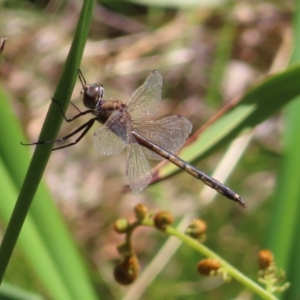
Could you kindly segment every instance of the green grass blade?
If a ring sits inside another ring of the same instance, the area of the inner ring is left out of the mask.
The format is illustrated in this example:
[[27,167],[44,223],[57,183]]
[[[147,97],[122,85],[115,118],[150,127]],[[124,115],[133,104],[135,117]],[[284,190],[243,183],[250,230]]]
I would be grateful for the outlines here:
[[[41,237],[43,237],[46,247],[53,256],[54,263],[63,277],[63,283],[69,291],[72,299],[81,299],[85,298],[92,299],[96,298],[87,279],[83,264],[80,260],[69,235],[65,227],[59,217],[48,193],[44,186],[38,189],[36,200],[32,207],[32,218]],[[0,273],[2,278],[21,228],[42,175],[51,151],[51,145],[45,145],[45,147],[37,147],[32,160],[16,206],[4,239],[0,249]],[[87,35],[92,14],[93,2],[89,0],[84,2],[79,22],[76,30],[75,37],[56,91],[54,97],[62,103],[63,107],[66,107],[70,98],[76,78],[76,68],[79,66]],[[7,138],[0,144],[1,157],[9,157],[4,159],[7,169],[12,177],[15,185],[19,188],[23,179],[27,166],[28,154],[27,150],[12,151],[12,146],[20,141],[20,134],[13,134],[14,139],[17,135],[19,137],[13,140],[10,136],[11,130],[10,121],[2,123],[2,118],[0,123],[1,136],[6,132]],[[62,116],[56,104],[51,106],[44,124],[40,139],[51,139],[55,138],[62,120]],[[58,240],[60,247],[56,246]],[[18,150],[21,146],[17,144]],[[11,116],[11,111],[7,116]],[[26,159],[25,151],[27,155]]]
[[[19,245],[33,267],[37,271],[38,276],[54,299],[58,297],[61,299],[72,300],[69,290],[63,279],[52,260],[51,255],[45,248],[46,246],[41,237],[38,231],[38,227],[34,223],[30,215],[28,215],[23,225],[22,233],[18,240],[18,245]],[[6,171],[4,164],[0,160],[0,178],[1,182],[5,188],[1,193],[1,208],[0,212],[1,218],[4,222],[8,223],[14,204],[14,200],[17,196],[17,191],[9,175]]]
[[[267,247],[273,251],[278,267],[283,268],[287,275],[287,280],[292,284],[284,295],[284,299],[299,299],[300,289],[299,283],[300,279],[300,259],[299,254],[300,248],[299,235],[300,217],[299,219],[300,205],[300,170],[299,165],[300,157],[299,153],[300,145],[299,131],[300,125],[300,120],[299,116],[300,108],[300,96],[295,101],[288,106],[284,115],[285,116],[283,140],[283,155],[278,174],[272,207],[270,227],[267,233]],[[300,41],[299,37],[300,31],[300,16],[299,7],[300,1],[296,1],[298,9],[295,9],[294,36],[295,45],[291,63],[300,62]]]
[[277,265],[285,270],[287,277],[287,281],[291,282],[291,286],[286,293],[285,299],[297,299],[300,292],[300,288],[298,284],[300,277],[299,273],[300,267],[299,248],[300,250],[299,235],[299,229],[300,223],[299,219],[300,205],[300,179],[299,156],[300,142],[299,135],[300,121],[299,117],[300,105],[300,99],[298,96],[297,101],[290,104],[285,113],[285,133],[283,137],[284,150],[282,159],[278,174],[276,188],[274,192],[274,199],[272,204],[271,219],[270,227],[267,233],[268,240],[267,247],[271,249],[274,253]]
[[44,298],[37,294],[30,293],[11,285],[5,282],[4,281],[1,285],[0,290],[0,299],[5,299],[24,300],[44,300]]
[[[300,75],[300,67],[296,66],[281,73],[268,78],[259,84],[244,95],[239,103],[231,110],[219,119],[198,136],[192,136],[190,144],[181,151],[179,155],[184,160],[194,163],[206,157],[220,147],[226,145],[245,129],[252,128],[266,119],[276,112],[300,93],[299,77]],[[168,177],[175,174],[180,171],[174,166],[170,164],[160,169],[157,175],[158,178]]]

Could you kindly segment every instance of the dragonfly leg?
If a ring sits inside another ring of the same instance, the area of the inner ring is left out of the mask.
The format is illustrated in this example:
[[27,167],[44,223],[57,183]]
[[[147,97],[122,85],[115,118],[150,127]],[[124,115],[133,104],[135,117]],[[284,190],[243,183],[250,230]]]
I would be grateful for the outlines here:
[[70,99],[70,102],[75,109],[80,113],[82,112]]
[[87,84],[82,72],[81,71],[79,68],[77,69],[78,77],[81,83],[83,88],[87,86]]
[[22,143],[21,141],[21,145],[29,146],[30,145],[39,145],[53,143],[58,142],[62,142],[68,139],[76,134],[81,131],[83,131],[82,132],[78,138],[73,142],[63,146],[54,148],[53,147],[52,151],[64,148],[77,144],[86,134],[92,126],[96,120],[96,118],[93,118],[88,121],[69,134],[65,136],[60,139],[45,141],[40,141],[32,143]]
[[82,132],[78,138],[73,142],[63,146],[54,148],[53,147],[52,151],[68,147],[72,146],[76,144],[85,136],[92,126],[97,119],[98,118],[92,118],[94,119],[90,119],[89,121],[82,125],[74,131],[71,133],[60,139],[56,140],[56,142],[61,142],[66,140],[74,135],[79,132],[82,131]]
[[58,104],[61,112],[66,122],[71,122],[76,119],[80,117],[89,113],[91,113],[94,111],[90,109],[82,112],[77,108],[77,106],[70,101],[73,106],[79,111],[79,114],[78,114],[73,117],[69,119],[66,116],[61,104],[58,100],[56,100],[53,98],[50,99],[55,103]]

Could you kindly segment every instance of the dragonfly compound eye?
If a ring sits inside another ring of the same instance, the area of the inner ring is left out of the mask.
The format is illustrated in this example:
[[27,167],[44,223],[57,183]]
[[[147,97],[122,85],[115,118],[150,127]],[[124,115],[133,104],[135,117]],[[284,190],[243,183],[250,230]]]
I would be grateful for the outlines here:
[[103,100],[99,99],[96,103],[95,108],[96,108],[102,105],[103,104]]
[[101,85],[99,85],[99,91],[100,89],[99,94],[100,99],[102,99],[104,95],[104,93],[105,91],[103,86]]
[[104,89],[102,85],[98,84],[93,84],[89,86],[87,86],[85,93],[89,98],[97,99],[97,101],[103,97],[104,93]]
[[92,109],[96,106],[98,106],[98,103],[101,98],[102,100],[102,98],[104,94],[104,89],[102,85],[98,84],[94,84],[90,85],[87,85],[83,92],[84,96],[83,97],[84,105],[89,108]]

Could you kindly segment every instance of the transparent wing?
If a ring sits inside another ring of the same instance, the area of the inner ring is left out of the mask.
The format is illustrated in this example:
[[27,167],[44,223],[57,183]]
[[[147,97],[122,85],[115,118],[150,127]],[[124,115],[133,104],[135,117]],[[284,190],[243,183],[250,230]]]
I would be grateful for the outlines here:
[[147,160],[145,155],[143,152],[142,148],[132,136],[131,141],[128,145],[127,153],[126,168],[126,174],[128,178],[128,182],[133,194],[136,194],[143,190],[144,188],[148,186],[150,182],[152,177],[150,167]]
[[102,155],[115,155],[120,153],[126,146],[128,138],[126,125],[124,122],[120,122],[121,117],[122,119],[123,114],[118,111],[114,111],[111,115],[102,128],[98,129],[94,134],[94,145],[98,153]]
[[161,100],[162,78],[161,74],[157,71],[153,71],[146,80],[143,85],[136,89],[131,96],[127,104],[128,110],[133,119],[137,119],[144,118],[148,116],[152,116],[157,113],[159,104]]
[[[192,125],[189,120],[184,117],[179,115],[168,117],[155,121],[134,122],[134,129],[141,135],[150,141],[170,152],[175,153],[180,149],[190,134],[192,129]],[[144,149],[146,154],[149,159],[158,160],[162,159],[160,156],[148,149]]]

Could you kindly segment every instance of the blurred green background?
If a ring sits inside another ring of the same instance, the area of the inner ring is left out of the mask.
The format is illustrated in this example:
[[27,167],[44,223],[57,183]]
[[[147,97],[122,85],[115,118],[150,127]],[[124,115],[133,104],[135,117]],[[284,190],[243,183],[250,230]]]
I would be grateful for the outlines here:
[[[199,216],[207,222],[208,229],[206,245],[255,281],[257,274],[256,252],[268,246],[274,253],[278,267],[284,268],[293,287],[285,294],[286,299],[300,299],[297,283],[299,279],[298,245],[299,159],[299,103],[294,100],[284,112],[278,111],[256,127],[244,130],[243,135],[250,134],[246,151],[240,146],[224,144],[214,148],[196,166],[211,175],[216,170],[224,153],[229,151],[224,174],[231,165],[235,166],[230,179],[226,183],[246,200],[248,208],[244,210],[214,192],[210,195],[202,194],[203,184],[183,172],[145,189],[140,195],[119,192],[126,183],[125,170],[125,154],[107,157],[99,156],[93,147],[93,132],[97,126],[77,145],[52,153],[43,178],[46,184],[45,199],[49,194],[59,213],[55,218],[61,215],[74,240],[84,266],[84,275],[92,294],[84,299],[255,299],[254,295],[238,282],[224,283],[220,277],[203,278],[196,271],[196,264],[203,257],[184,244],[174,253],[159,254],[168,236],[149,228],[139,229],[134,236],[134,246],[144,273],[143,279],[125,288],[114,281],[113,268],[120,257],[115,246],[123,239],[112,230],[113,223],[120,217],[133,218],[132,208],[139,203],[145,203],[152,211],[169,210],[179,224],[183,218],[190,220]],[[89,35],[80,67],[89,83],[99,82],[105,86],[105,97],[125,101],[155,68],[164,78],[162,103],[157,117],[178,114],[185,115],[193,124],[193,134],[232,99],[246,92],[266,77],[285,70],[289,64],[298,62],[298,26],[297,3],[293,1],[155,1],[99,1],[95,3]],[[0,88],[4,98],[9,101],[9,116],[16,119],[25,136],[14,136],[8,123],[0,123],[4,132],[15,139],[4,138],[3,132],[0,143],[9,148],[15,165],[21,164],[24,171],[29,162],[29,153],[35,148],[20,146],[19,141],[36,141],[38,137],[71,44],[82,5],[81,1],[15,1],[0,2],[0,37],[8,37],[0,66]],[[69,287],[61,295],[71,294],[63,298],[46,285],[47,273],[43,278],[43,260],[37,260],[39,251],[33,247],[31,259],[23,250],[24,244],[32,242],[29,233],[15,251],[6,273],[5,282],[46,299],[75,299]],[[4,234],[8,218],[20,187],[15,182],[14,193],[6,194],[10,187],[2,178],[0,201],[10,203],[5,214],[1,212],[2,222],[1,233]],[[78,119],[71,123],[64,123],[58,136],[63,136],[82,124],[83,120]],[[69,256],[53,227],[53,241],[57,251]],[[79,96],[81,86],[77,79],[72,99],[79,108],[84,109]],[[9,174],[10,168],[6,157],[0,153],[4,171]],[[71,105],[66,112],[70,118],[77,112]],[[74,285],[80,287],[81,281],[72,273]],[[35,219],[33,227],[38,231],[40,226]],[[43,197],[34,200],[43,205]],[[28,299],[23,295],[11,299]],[[275,93],[280,84],[269,91]],[[159,260],[149,267],[153,258]],[[28,158],[24,161],[21,152]],[[25,295],[32,300],[34,295]],[[242,159],[234,161],[240,154]]]

